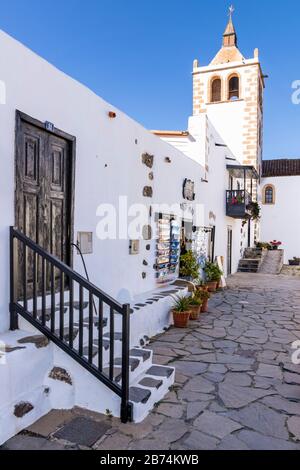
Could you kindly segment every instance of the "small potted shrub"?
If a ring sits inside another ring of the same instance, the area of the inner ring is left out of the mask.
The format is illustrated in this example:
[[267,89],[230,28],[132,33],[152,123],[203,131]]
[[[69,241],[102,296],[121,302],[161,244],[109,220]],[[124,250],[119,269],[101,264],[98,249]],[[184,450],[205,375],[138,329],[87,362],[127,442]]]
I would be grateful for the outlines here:
[[198,278],[199,276],[199,265],[197,259],[193,253],[192,251],[188,251],[188,252],[181,256],[180,259],[180,276],[185,278],[191,281]]
[[208,291],[204,290],[200,291],[199,290],[196,294],[197,298],[201,301],[201,313],[204,313],[208,311],[208,301],[210,297],[210,293]]
[[195,295],[190,298],[190,320],[198,320],[200,313],[203,301],[196,295]]
[[291,260],[289,260],[289,265],[292,266],[300,266],[300,258],[295,257]]
[[196,291],[208,291],[208,287],[205,282],[201,279],[198,279],[197,283],[195,285]]
[[191,312],[190,299],[189,297],[179,297],[179,295],[176,299],[172,309],[173,316],[174,322],[174,326],[178,328],[185,328],[187,327]]
[[208,289],[209,292],[215,292],[217,289],[218,283],[220,282],[222,274],[223,274],[219,267],[215,264],[208,261],[204,269],[206,277]]
[[256,248],[263,251],[266,250],[270,251],[271,249],[272,251],[272,247],[270,243],[266,242],[257,242],[256,244]]

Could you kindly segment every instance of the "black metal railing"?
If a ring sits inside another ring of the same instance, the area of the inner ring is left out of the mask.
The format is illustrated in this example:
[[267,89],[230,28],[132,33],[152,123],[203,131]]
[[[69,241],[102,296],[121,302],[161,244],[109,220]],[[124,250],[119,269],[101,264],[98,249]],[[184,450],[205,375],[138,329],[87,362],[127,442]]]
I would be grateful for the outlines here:
[[[130,304],[122,305],[96,287],[57,258],[47,252],[18,230],[11,226],[10,231],[10,313],[12,330],[18,329],[18,315],[21,316],[105,385],[113,392],[121,398],[121,419],[123,423],[132,420],[132,404],[129,400],[129,360],[130,338]],[[118,338],[121,342],[121,370],[114,367],[116,338],[115,333],[116,315],[121,333]],[[103,337],[104,329],[104,313],[106,309],[109,313],[107,320],[109,334]],[[84,318],[84,309],[88,309],[88,319]],[[98,348],[98,360],[96,359],[95,344]],[[108,349],[107,360],[104,362],[104,354]],[[77,291],[79,300],[75,302],[75,295]],[[94,317],[96,304],[97,318]],[[85,346],[85,337],[88,338]],[[65,315],[67,310],[69,314]]]
[[226,192],[226,210],[227,216],[238,218],[242,218],[250,216],[251,212],[250,211],[249,206],[252,201],[252,198],[249,192],[245,190],[230,190]]

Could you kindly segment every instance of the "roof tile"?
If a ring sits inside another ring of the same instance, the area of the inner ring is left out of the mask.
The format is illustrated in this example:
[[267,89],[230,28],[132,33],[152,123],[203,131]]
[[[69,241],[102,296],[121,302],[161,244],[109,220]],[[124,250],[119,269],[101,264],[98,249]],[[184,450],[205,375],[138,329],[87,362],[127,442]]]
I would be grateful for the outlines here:
[[267,160],[263,161],[262,168],[262,177],[269,177],[296,176],[300,175],[300,159],[280,159],[278,160]]

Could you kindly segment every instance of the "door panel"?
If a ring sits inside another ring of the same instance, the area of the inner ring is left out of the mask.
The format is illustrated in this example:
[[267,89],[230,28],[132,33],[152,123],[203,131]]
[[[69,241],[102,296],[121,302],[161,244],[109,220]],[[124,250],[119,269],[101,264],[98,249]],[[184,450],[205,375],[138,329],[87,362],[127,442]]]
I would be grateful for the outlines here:
[[[71,145],[68,140],[58,137],[20,119],[17,126],[16,163],[16,225],[18,229],[48,252],[56,256],[66,264],[70,264],[71,186]],[[32,292],[33,272],[33,253],[28,249],[27,260],[27,272],[28,296]],[[22,272],[23,261],[22,256],[23,250],[19,250],[19,272]],[[19,297],[22,298],[22,279],[19,279]],[[47,269],[47,291],[50,287],[50,273]],[[38,279],[41,280],[41,262],[38,262]]]
[[69,179],[70,171],[70,144],[65,140],[53,135],[49,135],[47,156],[45,166],[49,177],[45,179],[47,200],[46,207],[46,225],[48,229],[49,238],[47,242],[49,245],[49,251],[67,264],[69,264],[69,255],[70,208],[70,183]]
[[228,227],[227,244],[227,274],[228,276],[232,274],[232,249],[233,235],[232,228]]

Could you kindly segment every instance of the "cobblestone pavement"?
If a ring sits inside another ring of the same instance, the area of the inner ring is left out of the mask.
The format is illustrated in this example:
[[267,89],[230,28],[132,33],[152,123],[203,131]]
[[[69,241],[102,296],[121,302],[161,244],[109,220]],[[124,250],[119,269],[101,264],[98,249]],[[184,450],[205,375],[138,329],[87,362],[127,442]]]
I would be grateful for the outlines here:
[[[143,423],[122,425],[118,420],[89,413],[92,419],[106,425],[102,436],[92,448],[102,450],[140,449],[145,450],[212,450],[219,449],[250,450],[254,449],[273,450],[300,450],[300,365],[292,364],[292,343],[300,339],[300,279],[254,274],[237,274],[229,280],[229,289],[214,295],[210,302],[209,313],[203,314],[198,322],[192,322],[186,330],[172,329],[156,339],[150,346],[155,352],[155,363],[168,364],[176,367],[176,384]],[[34,447],[44,448],[48,446],[58,448],[78,448],[79,446],[51,437],[51,431],[59,426],[52,413],[26,435],[20,435],[7,443],[7,448]],[[82,411],[65,412],[65,422]],[[49,426],[52,417],[53,425]]]

